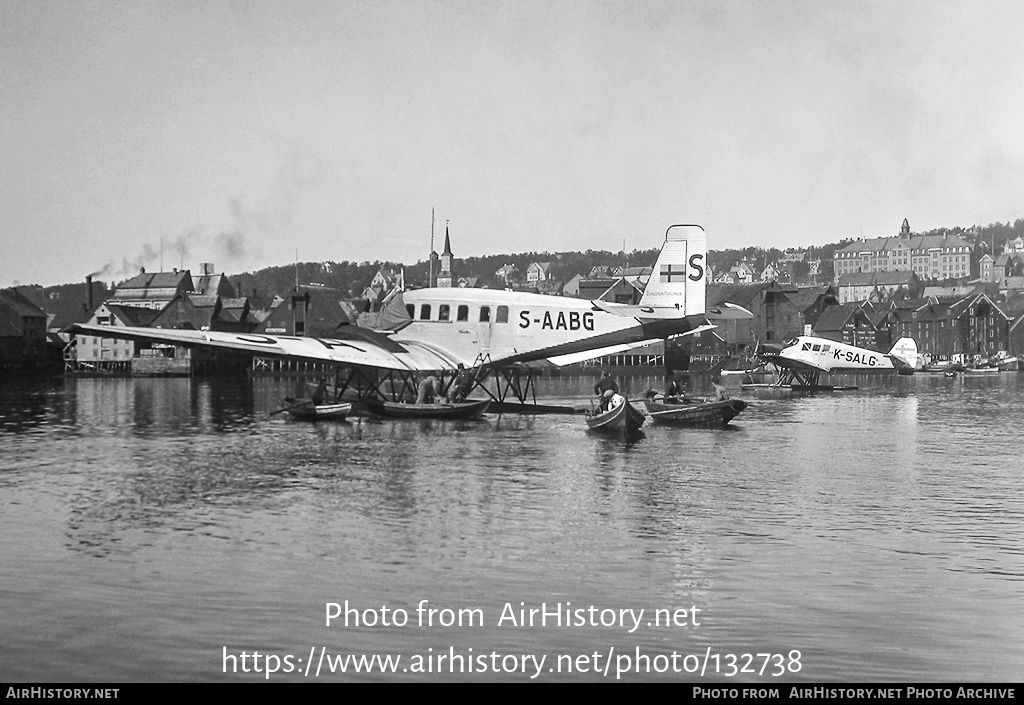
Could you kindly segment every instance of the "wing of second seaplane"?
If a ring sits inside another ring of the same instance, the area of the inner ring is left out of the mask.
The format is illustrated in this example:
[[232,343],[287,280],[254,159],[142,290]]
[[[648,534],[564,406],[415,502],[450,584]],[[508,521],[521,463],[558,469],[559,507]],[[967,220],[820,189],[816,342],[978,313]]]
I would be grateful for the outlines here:
[[780,371],[780,383],[801,386],[816,386],[820,374],[844,371],[896,371],[902,374],[911,374],[919,365],[920,358],[915,340],[909,337],[900,338],[887,354],[823,338],[811,336],[799,336],[781,345],[768,343],[760,345],[757,354],[762,361],[773,363]]

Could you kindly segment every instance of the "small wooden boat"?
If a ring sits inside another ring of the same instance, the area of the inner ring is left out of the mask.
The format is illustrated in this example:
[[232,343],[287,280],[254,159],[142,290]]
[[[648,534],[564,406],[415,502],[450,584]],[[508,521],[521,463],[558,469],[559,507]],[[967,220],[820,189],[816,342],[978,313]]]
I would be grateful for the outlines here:
[[657,423],[685,426],[714,427],[724,427],[749,405],[743,399],[731,399],[719,401],[709,401],[694,399],[682,399],[676,402],[659,401],[648,397],[644,402],[653,421]]
[[360,402],[359,409],[372,415],[390,418],[425,419],[476,419],[483,415],[491,403],[490,399],[482,400],[468,400],[460,402],[420,404],[385,401],[368,401]]
[[286,407],[279,411],[285,411],[295,419],[306,420],[344,420],[352,411],[352,403],[344,403],[314,404],[311,399],[303,399],[285,398]]
[[603,412],[594,412],[588,415],[586,419],[588,426],[591,430],[609,433],[636,433],[646,421],[646,416],[632,405],[627,398],[623,397],[623,402]]

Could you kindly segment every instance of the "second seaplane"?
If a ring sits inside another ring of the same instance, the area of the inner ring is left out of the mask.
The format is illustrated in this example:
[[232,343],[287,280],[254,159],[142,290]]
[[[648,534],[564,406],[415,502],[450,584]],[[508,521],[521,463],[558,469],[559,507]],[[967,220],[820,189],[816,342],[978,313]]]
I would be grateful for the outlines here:
[[872,371],[894,371],[900,374],[912,374],[920,365],[921,360],[915,340],[909,337],[900,338],[887,354],[823,338],[805,335],[796,337],[780,345],[769,343],[759,344],[755,354],[763,363],[775,365],[779,372],[778,381],[767,386],[787,386],[793,389],[806,390],[831,390],[835,387],[820,384],[821,373]]
[[[461,368],[471,376],[472,386],[481,390],[500,406],[510,394],[523,409],[537,405],[533,363],[563,365],[621,352],[672,337],[696,334],[715,327],[714,319],[751,317],[749,310],[727,303],[706,312],[707,244],[704,229],[697,225],[673,225],[667,229],[662,249],[639,304],[634,305],[510,291],[467,288],[428,288],[394,292],[379,313],[360,317],[356,325],[342,325],[328,338],[76,324],[68,332],[193,348],[228,351],[257,358],[291,359],[322,364],[334,369],[334,400],[350,399],[370,405],[415,397],[419,381],[428,376],[440,377],[439,393],[446,396]],[[494,376],[496,392],[486,381]]]

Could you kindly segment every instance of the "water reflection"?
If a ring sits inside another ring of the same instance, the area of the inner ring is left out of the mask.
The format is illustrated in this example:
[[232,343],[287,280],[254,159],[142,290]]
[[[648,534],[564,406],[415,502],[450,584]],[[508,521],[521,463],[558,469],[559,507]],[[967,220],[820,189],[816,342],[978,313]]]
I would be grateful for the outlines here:
[[[1024,376],[958,381],[923,376],[858,380],[861,389],[827,395],[744,394],[751,406],[725,430],[651,426],[630,442],[588,432],[583,416],[490,415],[479,422],[353,419],[343,423],[303,423],[272,413],[294,390],[295,380],[79,380],[0,390],[0,529],[10,588],[0,598],[13,638],[1,655],[25,678],[41,648],[27,636],[42,617],[53,643],[70,640],[62,621],[71,598],[119,621],[118,638],[146,645],[157,632],[171,641],[123,657],[168,679],[211,673],[199,656],[230,636],[253,647],[324,639],[309,623],[324,599],[341,596],[370,604],[412,604],[421,597],[491,609],[507,600],[600,602],[614,607],[700,605],[708,626],[686,633],[609,634],[599,630],[445,633],[444,638],[491,648],[596,650],[612,643],[653,648],[800,648],[809,653],[807,679],[1008,678],[1024,657],[1017,634],[1024,625],[1024,494],[1020,487],[1020,428],[1011,422],[1024,404]],[[107,660],[119,647],[98,635],[73,657],[90,663],[94,677],[115,679],[120,672]],[[585,401],[594,378],[543,378],[539,393],[544,399]],[[410,648],[436,646],[437,634],[405,632],[387,635]],[[345,632],[346,646],[382,649],[382,633]],[[975,651],[966,657],[948,638],[950,623]],[[634,391],[657,383],[656,376],[630,376]],[[78,628],[101,635],[99,625],[79,616]],[[153,625],[155,608],[169,617]],[[262,614],[258,625],[239,614]]]

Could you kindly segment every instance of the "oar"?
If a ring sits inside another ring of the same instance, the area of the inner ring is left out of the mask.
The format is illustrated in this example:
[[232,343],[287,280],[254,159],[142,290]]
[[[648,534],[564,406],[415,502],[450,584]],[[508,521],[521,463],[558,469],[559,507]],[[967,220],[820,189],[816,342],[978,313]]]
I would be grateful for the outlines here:
[[300,403],[296,404],[271,412],[270,415],[271,416],[288,411],[294,409],[305,406],[313,405],[312,400],[307,400]]

